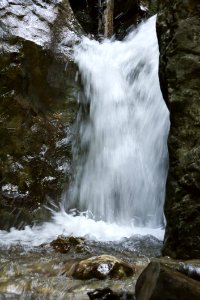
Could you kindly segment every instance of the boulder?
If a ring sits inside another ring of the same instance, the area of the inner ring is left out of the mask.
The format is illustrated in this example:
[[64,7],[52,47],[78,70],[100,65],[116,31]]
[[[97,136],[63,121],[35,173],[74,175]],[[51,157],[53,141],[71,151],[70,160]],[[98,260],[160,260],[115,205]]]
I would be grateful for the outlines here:
[[119,293],[115,292],[114,292],[109,288],[105,288],[103,289],[97,289],[91,292],[88,292],[89,299],[92,300],[98,299],[105,300],[135,300],[135,298],[133,294],[124,292],[123,291]]
[[178,271],[182,272],[181,273],[185,274],[191,278],[196,279],[194,280],[200,281],[200,261],[196,260],[191,260],[193,261],[185,261],[184,263],[180,263],[179,266]]
[[139,300],[184,300],[193,299],[191,300],[196,300],[200,299],[200,287],[199,282],[192,279],[183,274],[164,265],[157,262],[151,262],[138,278],[136,285],[136,299]]
[[113,256],[107,255],[100,255],[102,256],[97,256],[91,257],[87,259],[82,260],[79,262],[75,262],[70,268],[65,270],[67,275],[70,276],[74,277],[76,279],[86,280],[94,278],[100,279],[113,278],[125,278],[133,275],[135,271],[133,267],[127,263]]
[[159,11],[157,22],[157,31],[160,50],[160,62],[159,73],[162,92],[169,109],[171,118],[171,128],[168,141],[169,153],[169,173],[167,183],[166,191],[165,212],[167,224],[163,250],[163,254],[176,258],[180,258],[187,259],[200,257],[200,128],[200,46],[200,22],[199,18],[200,12],[200,3],[195,0],[183,0],[167,1],[159,0]]
[[69,237],[60,236],[55,240],[50,243],[50,244],[54,249],[56,251],[62,253],[66,253],[70,252],[77,253],[90,253],[89,247],[86,244],[84,239],[71,236]]

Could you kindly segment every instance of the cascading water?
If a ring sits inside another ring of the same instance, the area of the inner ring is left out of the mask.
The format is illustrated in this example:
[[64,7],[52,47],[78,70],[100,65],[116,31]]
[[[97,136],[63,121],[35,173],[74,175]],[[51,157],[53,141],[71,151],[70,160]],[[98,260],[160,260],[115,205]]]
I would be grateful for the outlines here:
[[[67,194],[65,204],[68,210],[75,208],[81,211],[90,211],[94,217],[93,219],[83,214],[76,216],[67,213],[63,210],[57,213],[54,212],[52,221],[31,228],[27,226],[24,230],[19,231],[13,228],[10,232],[0,231],[0,243],[7,244],[15,244],[20,242],[25,245],[38,245],[55,239],[59,234],[81,236],[109,241],[116,240],[136,234],[152,234],[162,239],[163,233],[159,229],[163,224],[163,206],[167,168],[167,139],[169,127],[169,121],[168,112],[161,95],[158,76],[158,48],[155,27],[156,17],[153,17],[136,29],[123,42],[106,40],[101,43],[84,38],[81,44],[75,48],[74,57],[79,67],[84,87],[84,97],[79,97],[82,107],[89,109],[88,116],[83,119],[79,123],[80,151],[74,150],[74,156],[76,161],[75,178]],[[81,152],[78,159],[76,152]]]
[[89,115],[80,125],[81,154],[86,151],[85,162],[82,157],[78,162],[75,180],[68,195],[68,207],[75,207],[81,210],[89,210],[98,219],[125,224],[132,222],[137,226],[160,227],[163,221],[163,205],[167,168],[167,150],[166,141],[169,123],[167,109],[163,101],[160,89],[158,75],[158,64],[159,56],[155,26],[156,17],[154,17],[130,34],[123,42],[106,40],[102,44],[95,40],[84,38],[82,42],[75,50],[75,60],[79,67],[84,87],[84,97],[80,97],[83,106],[89,104]]

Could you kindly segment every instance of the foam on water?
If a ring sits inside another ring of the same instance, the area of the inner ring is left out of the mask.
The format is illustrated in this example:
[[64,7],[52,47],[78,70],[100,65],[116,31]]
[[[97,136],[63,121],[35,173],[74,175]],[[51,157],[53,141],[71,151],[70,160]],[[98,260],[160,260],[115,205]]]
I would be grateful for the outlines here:
[[103,221],[96,221],[85,216],[77,216],[75,217],[66,213],[63,209],[58,213],[54,213],[53,216],[52,221],[44,223],[40,226],[36,226],[32,227],[26,226],[24,230],[18,230],[13,228],[8,232],[4,231],[0,231],[0,244],[5,246],[10,245],[14,245],[18,244],[29,247],[38,246],[44,243],[48,243],[57,238],[58,235],[84,237],[90,240],[105,241],[118,241],[124,237],[128,238],[136,234],[144,235],[151,234],[159,239],[163,239],[164,229],[137,228],[130,224],[130,226],[120,226],[114,223],[110,224]]

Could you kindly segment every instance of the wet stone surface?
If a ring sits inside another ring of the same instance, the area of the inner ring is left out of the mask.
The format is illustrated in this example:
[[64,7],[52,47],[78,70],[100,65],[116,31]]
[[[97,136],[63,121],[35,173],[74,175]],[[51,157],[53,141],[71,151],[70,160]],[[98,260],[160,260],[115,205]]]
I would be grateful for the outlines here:
[[160,82],[164,98],[169,108],[171,117],[171,128],[168,141],[169,151],[169,161],[170,161],[166,192],[165,213],[167,224],[163,250],[163,254],[176,258],[200,258],[200,179],[200,107],[199,103],[200,95],[200,65],[199,61],[200,51],[199,45],[200,41],[200,24],[199,20],[200,8],[200,4],[195,0],[183,0],[167,1],[159,0],[160,10],[157,20],[157,31],[160,50]]
[[130,293],[123,292],[123,291],[118,293],[114,292],[110,289],[108,288],[104,288],[106,289],[97,289],[92,292],[88,292],[88,295],[91,300],[99,299],[106,300],[134,300],[136,299],[134,295]]
[[86,243],[84,239],[82,238],[77,238],[72,236],[68,237],[60,236],[58,238],[50,243],[54,250],[61,253],[66,253],[70,252],[77,253],[81,253],[86,254],[91,252],[92,251]]
[[40,222],[48,218],[49,214],[42,206],[47,203],[50,197],[56,203],[60,198],[61,193],[68,182],[71,170],[71,153],[72,125],[76,117],[78,108],[77,103],[77,94],[79,86],[75,79],[77,70],[71,59],[72,48],[83,32],[75,18],[67,0],[53,1],[34,0],[28,1],[7,0],[1,1],[0,8],[0,137],[1,141],[0,152],[0,229],[7,229],[12,226],[22,228],[26,225]]
[[115,257],[110,255],[103,255],[99,256],[94,256],[87,259],[82,260],[78,263],[74,263],[69,269],[69,267],[68,263],[66,266],[66,275],[71,276],[76,279],[87,280],[94,278],[98,279],[115,278],[121,279],[124,278],[132,276],[135,272],[135,271],[134,267]]

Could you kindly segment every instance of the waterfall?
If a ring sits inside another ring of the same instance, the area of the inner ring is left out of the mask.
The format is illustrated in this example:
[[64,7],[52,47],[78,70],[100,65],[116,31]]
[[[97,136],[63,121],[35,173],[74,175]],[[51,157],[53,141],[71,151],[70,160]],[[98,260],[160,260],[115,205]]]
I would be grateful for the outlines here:
[[158,72],[159,53],[155,28],[156,17],[154,16],[134,31],[122,42],[118,41],[106,40],[100,42],[86,38],[75,49],[74,56],[81,75],[84,91],[78,98],[83,109],[88,111],[88,116],[79,116],[79,142],[75,148],[80,147],[79,155],[74,153],[76,164],[75,179],[67,196],[67,208],[77,208],[81,211],[87,210],[93,215],[95,219],[122,224],[132,224],[139,226],[160,227],[163,222],[163,206],[167,169],[167,138],[169,127],[169,119],[168,112],[163,100],[159,85]]
[[[7,245],[20,243],[27,246],[35,246],[52,241],[60,234],[67,235],[82,236],[100,241],[114,241],[137,234],[145,235],[151,234],[161,239],[163,238],[163,205],[168,164],[167,139],[169,128],[169,115],[160,90],[158,75],[158,68],[159,54],[155,27],[156,17],[153,17],[146,22],[142,24],[122,41],[105,40],[100,42],[86,38],[74,49],[74,60],[78,65],[84,90],[77,96],[81,109],[76,122],[77,137],[73,147],[74,167],[74,179],[64,198],[66,212],[63,208],[58,212],[52,212],[52,221],[31,227],[26,226],[24,230],[18,230],[13,228],[8,232],[0,230],[0,244]],[[79,210],[79,214],[74,214],[74,209]]]

